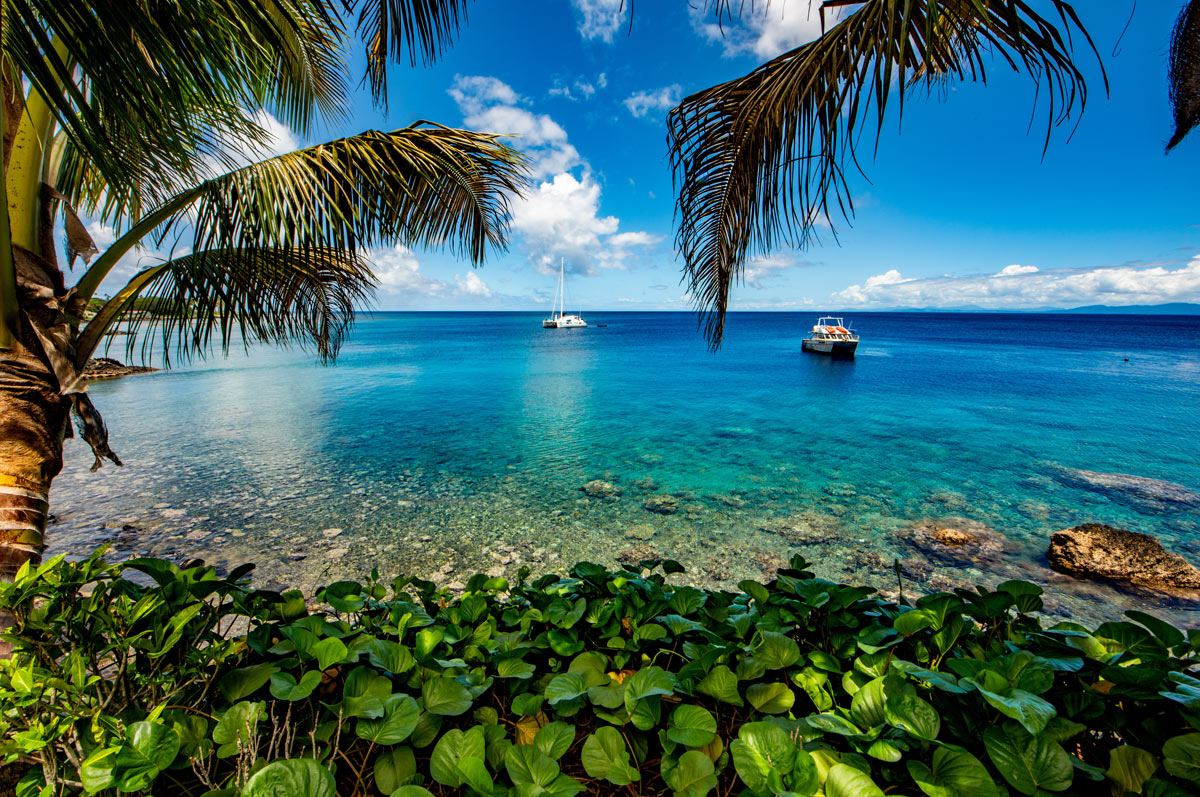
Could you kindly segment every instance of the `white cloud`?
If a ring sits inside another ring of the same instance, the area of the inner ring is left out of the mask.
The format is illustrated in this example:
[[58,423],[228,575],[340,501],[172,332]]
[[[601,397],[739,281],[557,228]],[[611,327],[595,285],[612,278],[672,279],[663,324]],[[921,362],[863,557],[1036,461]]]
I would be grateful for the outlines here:
[[622,247],[629,246],[642,246],[651,245],[659,242],[661,237],[642,231],[632,231],[617,234],[608,239],[609,245]]
[[996,276],[1012,276],[1039,272],[1038,267],[1030,265],[1021,265],[1014,264],[1005,267],[998,272]]
[[434,296],[443,294],[447,288],[446,283],[429,277],[419,272],[420,264],[416,256],[408,247],[398,244],[391,249],[377,250],[367,257],[373,264],[373,271],[379,281],[381,291],[387,294],[394,294]]
[[742,278],[745,283],[755,288],[763,288],[762,282],[780,272],[792,268],[810,265],[807,261],[800,261],[786,254],[773,254],[748,259],[742,271]]
[[535,270],[548,274],[557,273],[561,258],[571,272],[591,275],[598,269],[624,269],[633,248],[658,243],[658,237],[639,231],[619,232],[619,219],[601,214],[601,186],[568,138],[565,130],[546,114],[537,114],[522,106],[528,102],[505,84],[493,78],[457,76],[451,92],[466,116],[465,123],[472,128],[517,136],[516,145],[529,157],[537,186],[512,203],[512,227],[519,235]]
[[[810,0],[776,0],[756,5],[748,4],[741,11],[718,21],[708,4],[695,4],[691,13],[693,28],[711,42],[721,44],[726,58],[750,53],[762,60],[767,60],[815,39],[821,35],[822,27],[820,12],[821,3]],[[841,9],[831,9],[825,13],[825,29],[829,28],[841,18]]]
[[894,269],[833,294],[834,301],[850,306],[909,307],[948,307],[975,305],[990,309],[1017,309],[1053,306],[1066,308],[1093,304],[1132,305],[1200,301],[1200,254],[1186,264],[1174,269],[1163,266],[1127,266],[1042,270],[1032,266],[1009,266],[994,274],[905,279]]
[[486,105],[495,104],[516,105],[520,98],[513,89],[505,83],[494,77],[486,76],[456,76],[454,85],[448,92],[459,106],[464,115],[475,114],[482,110]]
[[579,32],[584,39],[600,39],[611,44],[614,35],[625,23],[627,8],[625,0],[572,0],[572,4],[577,12]]
[[466,295],[488,297],[492,295],[490,288],[487,285],[475,272],[471,271],[466,273],[465,277],[460,278],[456,273],[454,277],[459,293]]
[[547,114],[535,114],[520,105],[523,100],[511,87],[493,77],[475,76],[456,76],[454,86],[448,91],[463,112],[465,124],[476,130],[515,136],[521,140],[517,144],[529,156],[535,177],[545,177],[568,170],[582,162],[578,152],[567,140],[566,131]]
[[681,87],[678,83],[652,91],[639,91],[624,100],[624,104],[635,118],[642,118],[652,111],[666,111],[677,105],[681,98]]

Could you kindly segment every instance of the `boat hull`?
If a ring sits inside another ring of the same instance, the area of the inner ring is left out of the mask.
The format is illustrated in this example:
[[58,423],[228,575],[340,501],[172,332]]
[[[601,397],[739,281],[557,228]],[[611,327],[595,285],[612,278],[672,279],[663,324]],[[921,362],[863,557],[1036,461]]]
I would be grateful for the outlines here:
[[558,319],[544,319],[541,326],[545,329],[576,328],[584,328],[589,325],[581,319],[575,318],[560,318]]
[[824,354],[837,357],[854,357],[858,344],[858,340],[837,340],[803,339],[802,344],[802,350],[820,354]]

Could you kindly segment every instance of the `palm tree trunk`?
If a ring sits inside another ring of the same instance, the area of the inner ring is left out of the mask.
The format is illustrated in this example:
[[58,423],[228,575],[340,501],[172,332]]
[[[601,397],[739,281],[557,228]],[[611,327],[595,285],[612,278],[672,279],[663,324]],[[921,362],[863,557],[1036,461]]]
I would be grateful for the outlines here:
[[[62,466],[62,444],[67,428],[71,400],[60,393],[53,373],[38,359],[14,352],[0,352],[0,470],[0,579],[10,581],[24,562],[39,563],[44,549],[43,537],[47,519],[49,487]],[[0,629],[11,627],[12,615],[0,606]],[[7,656],[7,645],[0,641],[0,656]]]
[[[51,261],[38,261],[26,252],[17,251],[17,259],[23,319],[15,349],[0,351],[0,580],[10,581],[25,562],[39,563],[43,553],[50,484],[61,470],[63,441],[68,432],[72,398],[62,392],[62,374],[57,374],[51,363],[69,360],[58,348],[69,347],[70,336],[61,320],[62,313],[54,296],[56,265]],[[13,616],[5,607],[0,607],[0,630],[11,627]],[[9,646],[0,640],[0,657],[8,657]],[[52,349],[55,357],[46,356]]]

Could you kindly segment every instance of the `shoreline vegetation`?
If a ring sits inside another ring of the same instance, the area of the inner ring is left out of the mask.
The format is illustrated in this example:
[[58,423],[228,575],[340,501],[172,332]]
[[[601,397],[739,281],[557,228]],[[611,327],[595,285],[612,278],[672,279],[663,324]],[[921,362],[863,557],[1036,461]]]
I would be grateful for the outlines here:
[[1182,631],[1142,611],[1095,627],[1044,620],[1041,588],[1024,581],[886,600],[873,590],[818,579],[799,555],[766,582],[743,580],[733,592],[678,585],[680,563],[649,558],[615,572],[586,562],[535,578],[525,567],[513,581],[476,573],[459,595],[417,578],[330,583],[309,603],[300,592],[254,590],[247,565],[223,576],[210,567],[146,558],[108,565],[103,548],[84,560],[25,565],[12,584],[0,584],[0,600],[14,611],[13,658],[0,662],[0,750],[8,764],[33,764],[17,794],[145,792],[216,797],[596,794],[751,795],[884,795],[1116,794],[1183,795],[1200,792],[1200,630]]

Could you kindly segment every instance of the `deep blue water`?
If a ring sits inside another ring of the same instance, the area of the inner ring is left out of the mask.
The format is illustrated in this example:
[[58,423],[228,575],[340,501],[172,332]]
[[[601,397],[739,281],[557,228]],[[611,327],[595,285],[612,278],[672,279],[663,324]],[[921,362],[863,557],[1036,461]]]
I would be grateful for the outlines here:
[[[54,488],[53,548],[77,553],[116,537],[119,552],[199,553],[210,561],[259,560],[265,577],[319,581],[379,565],[384,572],[413,571],[451,581],[474,568],[555,567],[582,557],[608,561],[620,550],[641,544],[690,564],[694,580],[721,583],[755,576],[800,550],[829,577],[879,580],[882,562],[913,555],[903,533],[917,523],[966,517],[1008,538],[1012,568],[1043,577],[1036,564],[1050,531],[1091,520],[1152,533],[1194,559],[1200,550],[1200,511],[1148,506],[1120,493],[1091,491],[1061,477],[1063,468],[1139,475],[1200,489],[1200,318],[1056,315],[862,314],[848,317],[863,337],[857,358],[848,362],[800,352],[814,314],[734,314],[720,352],[710,353],[691,314],[597,312],[585,316],[605,328],[541,330],[537,313],[378,314],[361,320],[335,367],[321,367],[303,352],[263,349],[91,387],[125,467],[87,473],[92,458],[81,441],[67,441],[67,467]],[[1051,580],[1071,610],[1104,614],[1112,595]],[[1007,574],[1003,567],[933,563],[952,580],[982,580]],[[599,477],[622,491],[608,500],[587,497],[579,487]],[[678,511],[661,516],[642,505],[651,494],[673,496]],[[820,542],[800,546],[780,529],[791,526]]]

